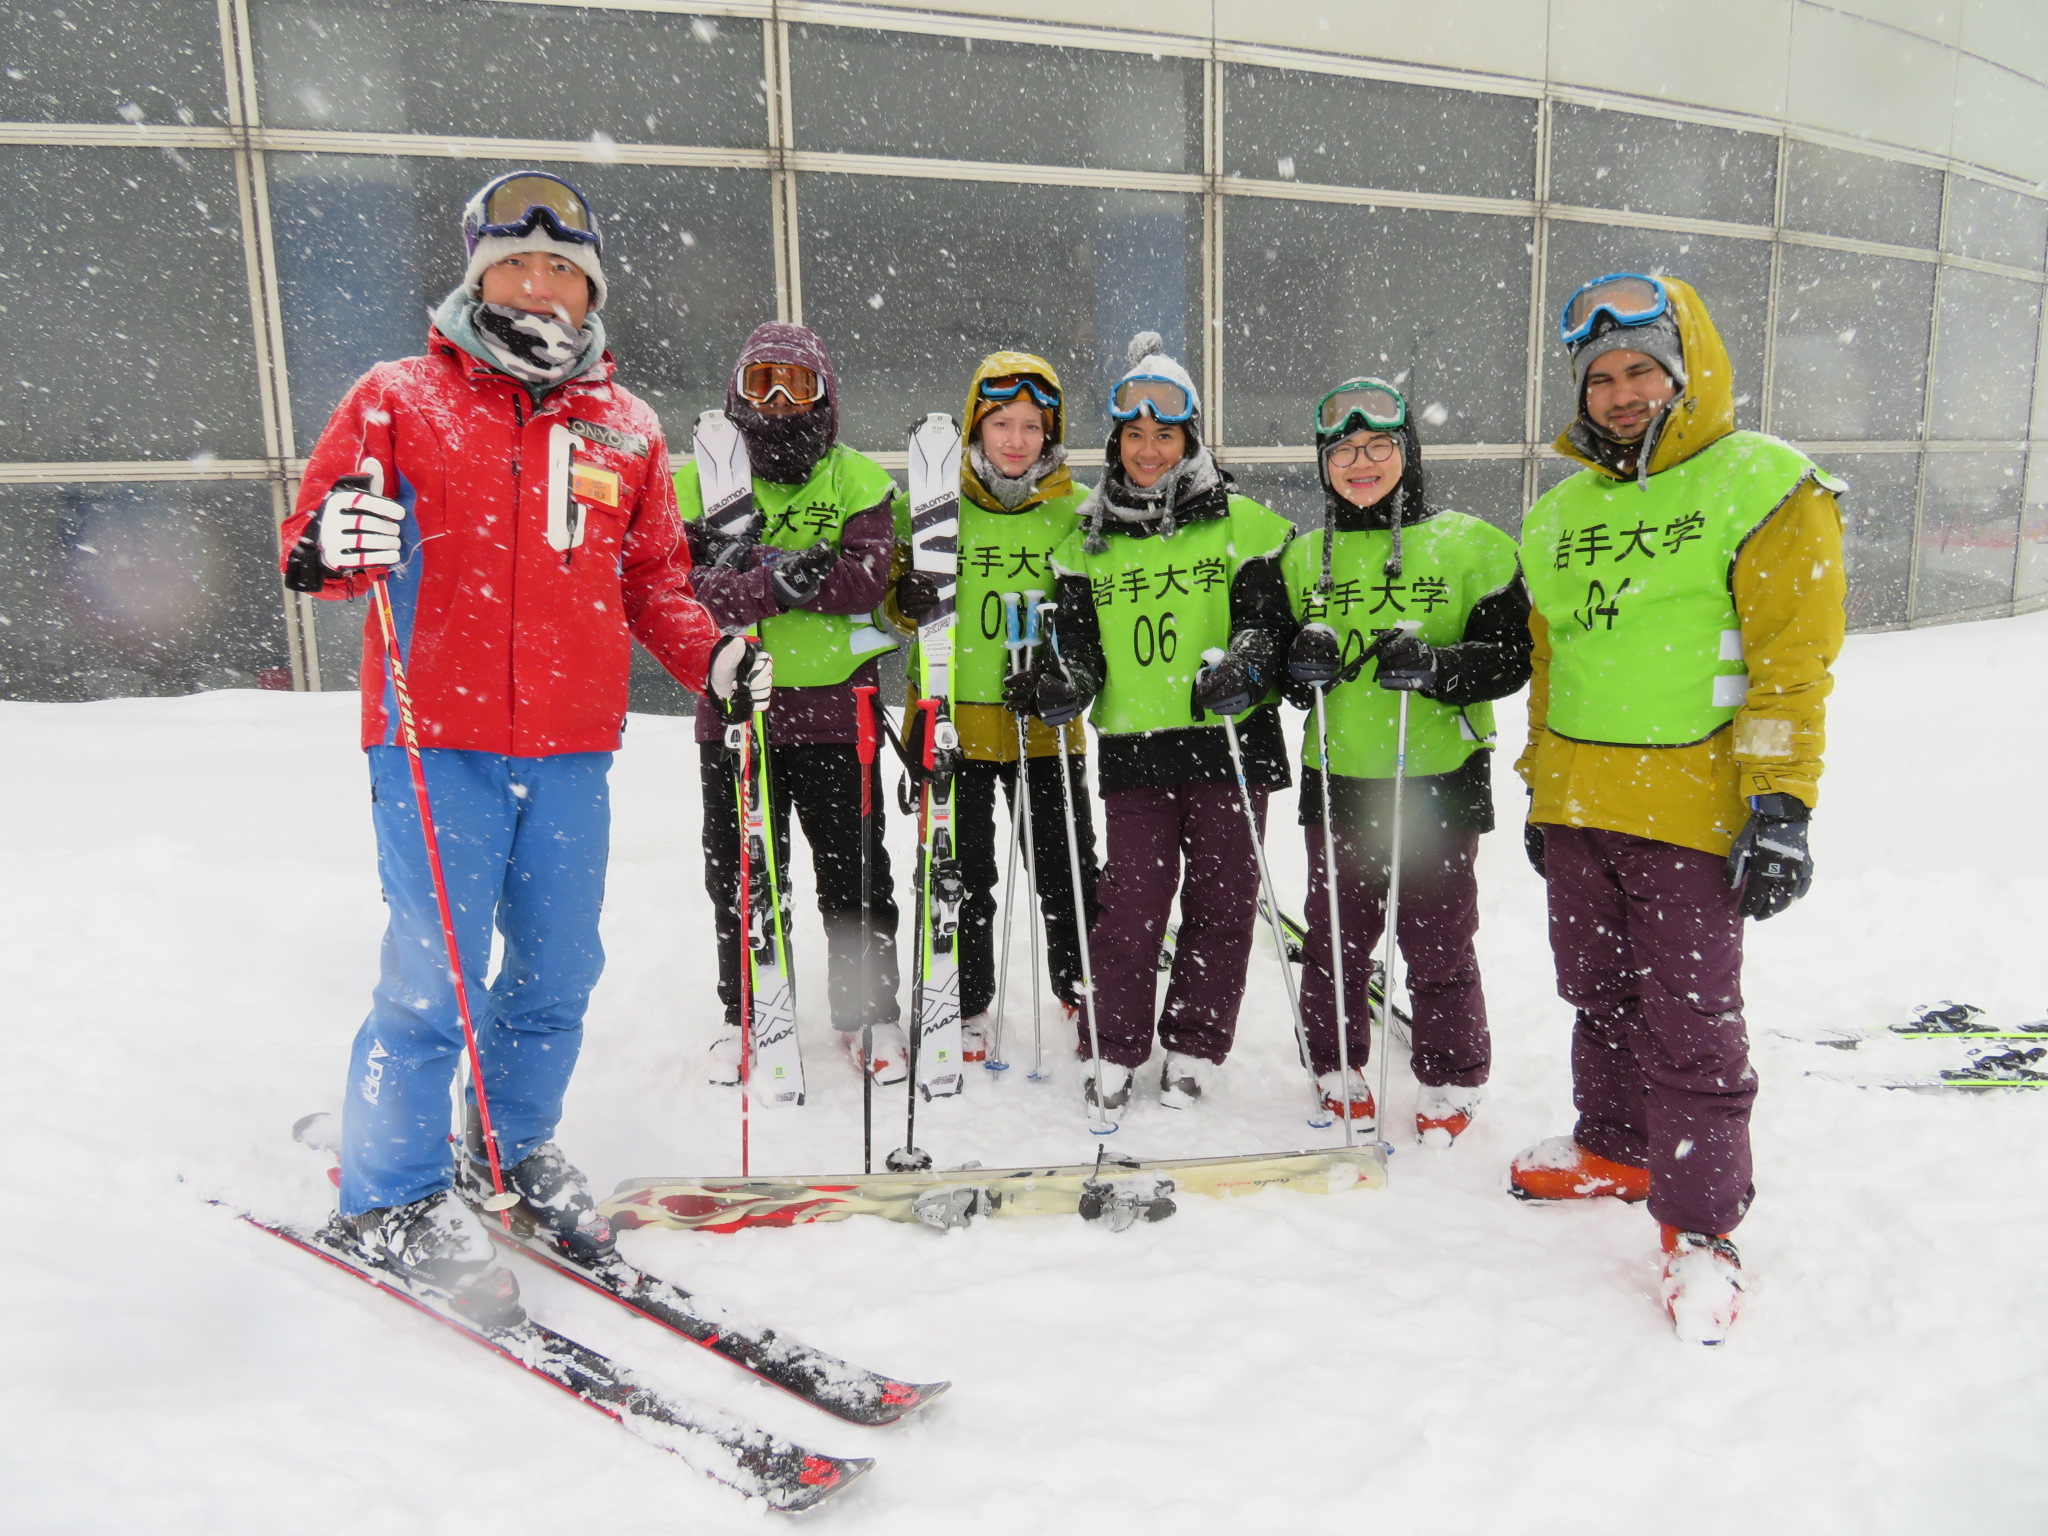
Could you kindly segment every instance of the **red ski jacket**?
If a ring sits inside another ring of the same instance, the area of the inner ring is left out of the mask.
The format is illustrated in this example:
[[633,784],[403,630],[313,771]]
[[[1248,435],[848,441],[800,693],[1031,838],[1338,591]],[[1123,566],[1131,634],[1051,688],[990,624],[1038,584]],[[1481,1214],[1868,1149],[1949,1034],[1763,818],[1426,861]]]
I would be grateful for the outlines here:
[[[294,512],[279,529],[285,560],[339,476],[367,473],[373,490],[405,505],[401,560],[387,580],[422,746],[533,756],[617,749],[624,724],[632,635],[685,687],[701,694],[718,628],[695,596],[662,430],[654,411],[612,380],[612,358],[549,393],[536,410],[525,387],[431,330],[427,355],[378,365],[357,383],[333,414],[309,460]],[[396,710],[374,612],[366,614],[361,680],[363,746],[398,744]],[[319,597],[336,600],[364,595],[373,577],[356,573],[328,580]]]

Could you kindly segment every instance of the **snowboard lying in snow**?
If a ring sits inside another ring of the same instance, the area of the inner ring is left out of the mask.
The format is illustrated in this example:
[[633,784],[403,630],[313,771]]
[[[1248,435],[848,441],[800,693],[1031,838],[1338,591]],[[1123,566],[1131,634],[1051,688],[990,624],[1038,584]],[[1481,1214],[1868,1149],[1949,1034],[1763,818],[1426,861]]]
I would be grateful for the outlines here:
[[1385,1157],[1376,1147],[1361,1147],[1323,1151],[1135,1162],[1100,1156],[1095,1164],[777,1178],[653,1178],[624,1180],[599,1210],[620,1230],[646,1226],[726,1232],[761,1226],[796,1226],[869,1215],[944,1229],[965,1225],[979,1216],[1076,1214],[1120,1230],[1142,1220],[1160,1220],[1173,1212],[1176,1193],[1227,1197],[1277,1187],[1318,1194],[1385,1186]]

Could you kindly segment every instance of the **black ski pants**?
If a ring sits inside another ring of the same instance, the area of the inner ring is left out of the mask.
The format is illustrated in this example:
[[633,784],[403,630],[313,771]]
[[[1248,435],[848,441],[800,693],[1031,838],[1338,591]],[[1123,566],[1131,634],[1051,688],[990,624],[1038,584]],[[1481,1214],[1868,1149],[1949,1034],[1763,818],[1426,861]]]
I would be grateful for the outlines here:
[[[861,913],[860,765],[853,744],[824,743],[774,746],[769,752],[770,812],[785,924],[792,909],[789,824],[793,806],[809,846],[827,940],[828,990],[832,1023],[843,1032],[900,1021],[896,935],[898,918],[888,855],[883,844],[883,798],[878,767],[873,773],[869,844],[871,904],[865,925]],[[720,998],[728,1025],[740,1024],[742,923],[738,909],[739,833],[736,794],[737,757],[719,743],[700,743],[705,884],[715,914]]]
[[[988,1012],[995,996],[997,887],[1007,869],[1013,823],[1006,823],[998,834],[995,804],[999,784],[1007,803],[1015,799],[1015,763],[967,760],[955,780],[955,814],[965,890],[961,922],[961,1005],[964,1018]],[[1082,970],[1074,917],[1073,884],[1060,786],[1061,756],[1050,754],[1029,758],[1030,822],[1036,863],[1035,882],[1046,939],[1047,968],[1055,994],[1064,1002],[1078,1005]],[[1086,919],[1091,925],[1096,914],[1097,858],[1084,755],[1068,756],[1068,791],[1075,814]],[[1013,931],[1012,946],[1028,945],[1028,934]]]

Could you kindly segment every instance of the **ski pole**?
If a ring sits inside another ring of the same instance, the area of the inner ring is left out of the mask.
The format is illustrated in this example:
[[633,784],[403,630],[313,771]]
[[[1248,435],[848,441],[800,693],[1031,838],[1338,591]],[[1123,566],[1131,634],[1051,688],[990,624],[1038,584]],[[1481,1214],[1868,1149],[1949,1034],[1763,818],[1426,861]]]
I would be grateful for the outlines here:
[[922,1171],[931,1167],[931,1156],[915,1146],[915,1122],[923,1028],[926,955],[929,866],[929,822],[933,789],[929,774],[935,769],[940,701],[926,697],[917,701],[918,711],[925,716],[921,758],[926,776],[920,791],[919,851],[915,932],[919,935],[919,968],[913,991],[906,1083],[906,1135],[903,1147],[889,1153],[884,1162],[891,1172]]
[[1392,1016],[1394,1004],[1394,966],[1401,883],[1403,832],[1402,805],[1406,767],[1410,690],[1402,689],[1397,707],[1397,735],[1390,824],[1390,864],[1382,971],[1381,1037],[1379,1070],[1378,1125],[1380,1145],[1391,1155],[1393,1148],[1386,1128],[1385,1098],[1392,1038]]
[[[859,896],[862,927],[860,955],[861,1000],[864,1014],[871,1009],[872,993],[870,951],[872,932],[872,875],[870,849],[873,809],[873,785],[877,745],[874,716],[877,687],[862,686],[852,689],[857,711],[857,753],[860,775],[860,813]],[[873,1129],[873,1074],[872,1019],[862,1024],[862,1100],[864,1173],[872,1173]]]
[[[1017,862],[1022,840],[1022,825],[1018,812],[1019,801],[1013,796],[1011,837],[1004,882],[1002,935],[999,950],[996,999],[986,1069],[994,1071],[1007,1070],[1007,1063],[1002,1060],[1001,1046],[1006,1007],[1010,945],[1014,915]],[[1020,618],[1021,593],[1005,592],[1000,599],[1003,608],[1006,658],[1006,677],[1015,677],[1021,669],[1019,664],[1023,643],[1023,628]],[[1022,789],[1025,737],[1022,716],[1015,716],[1019,769],[1018,791]]]
[[494,1193],[483,1205],[498,1215],[504,1230],[511,1231],[510,1208],[519,1198],[505,1188],[497,1138],[491,1118],[482,1074],[480,1055],[431,804],[405,668],[400,654],[385,576],[374,577],[370,592],[398,712],[401,739],[407,754],[424,848],[436,901]]
[[[1092,975],[1092,963],[1070,772],[1071,756],[1069,721],[1058,727],[1061,759],[1059,779],[1067,839],[1075,923],[1082,971],[1080,986],[1089,1025],[1090,1048],[1095,1076],[1097,1118],[1090,1128],[1095,1135],[1108,1135],[1118,1130],[1118,1123],[1109,1119],[1104,1098],[1098,1015]],[[1057,632],[1057,604],[1043,603],[1036,608],[1053,653],[1065,669]]]
[[[1018,790],[1028,904],[1026,926],[1032,1009],[1034,1065],[1030,1076],[1033,1081],[1045,1081],[1041,1008],[1039,923],[1041,919],[1039,875],[1036,860],[1029,780],[1028,727],[1022,714],[1016,720],[1018,739]],[[1035,664],[1041,633],[1039,608],[1045,598],[1042,589],[1028,589],[1022,594],[1023,670],[1029,671]]]
[[739,812],[738,911],[740,918],[740,1005],[741,1036],[739,1057],[741,1177],[750,1177],[750,1068],[752,1055],[754,1000],[752,981],[753,944],[750,929],[753,918],[752,885],[752,839],[748,810],[752,787],[752,759],[753,731],[745,722],[727,725],[727,746],[737,754],[737,801]]
[[[1279,905],[1263,853],[1262,837],[1248,784],[1234,720],[1228,715],[1220,715],[1252,847],[1260,890],[1264,897],[1276,950],[1281,958],[1282,977],[1293,1020],[1301,1062],[1309,1077],[1314,1110],[1308,1124],[1319,1129],[1331,1123],[1324,1112],[1323,1097],[1310,1060],[1304,1019],[1287,954],[1285,933],[1279,917]],[[1212,666],[1226,658],[1223,649],[1213,647],[1203,653],[1204,664]]]
[[1339,1062],[1340,1092],[1345,1098],[1345,1108],[1339,1116],[1343,1123],[1344,1143],[1347,1148],[1355,1145],[1349,1100],[1348,1015],[1345,988],[1335,836],[1334,776],[1330,758],[1327,719],[1327,685],[1318,682],[1314,687],[1319,766],[1321,770],[1323,838],[1328,905],[1328,924]]

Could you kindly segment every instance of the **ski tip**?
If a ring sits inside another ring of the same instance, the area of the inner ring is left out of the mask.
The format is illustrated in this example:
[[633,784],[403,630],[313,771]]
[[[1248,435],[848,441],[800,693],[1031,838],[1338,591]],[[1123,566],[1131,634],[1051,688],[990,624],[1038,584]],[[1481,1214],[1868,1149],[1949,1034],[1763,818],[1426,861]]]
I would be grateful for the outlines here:
[[794,1481],[774,1485],[763,1495],[770,1509],[780,1513],[799,1514],[839,1495],[873,1468],[873,1458],[841,1458],[806,1452]]
[[896,1423],[918,1413],[951,1389],[951,1381],[919,1384],[888,1380],[883,1385],[872,1410],[859,1420],[872,1428]]

